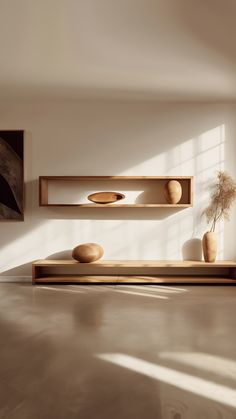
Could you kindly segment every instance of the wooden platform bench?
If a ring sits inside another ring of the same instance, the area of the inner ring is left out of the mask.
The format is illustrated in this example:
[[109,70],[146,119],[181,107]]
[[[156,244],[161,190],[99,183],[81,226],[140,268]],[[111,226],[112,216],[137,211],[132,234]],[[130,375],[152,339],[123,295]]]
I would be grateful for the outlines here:
[[232,261],[217,261],[214,263],[206,263],[202,261],[184,261],[132,260],[102,260],[91,263],[80,263],[73,260],[55,260],[45,259],[33,262],[32,267],[32,284],[43,283],[118,283],[135,284],[139,283],[170,284],[232,284],[236,284],[236,262]]

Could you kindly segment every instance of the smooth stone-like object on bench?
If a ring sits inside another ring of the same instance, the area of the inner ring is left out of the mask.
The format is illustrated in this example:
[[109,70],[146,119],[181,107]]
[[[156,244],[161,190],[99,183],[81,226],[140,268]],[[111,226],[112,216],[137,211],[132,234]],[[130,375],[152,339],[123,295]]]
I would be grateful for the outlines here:
[[88,196],[88,200],[98,204],[107,204],[116,202],[125,198],[125,195],[121,193],[117,192],[97,192]]
[[90,263],[98,260],[103,256],[104,252],[103,248],[99,244],[93,243],[86,243],[77,246],[73,249],[72,253],[72,257],[76,260],[82,263]]

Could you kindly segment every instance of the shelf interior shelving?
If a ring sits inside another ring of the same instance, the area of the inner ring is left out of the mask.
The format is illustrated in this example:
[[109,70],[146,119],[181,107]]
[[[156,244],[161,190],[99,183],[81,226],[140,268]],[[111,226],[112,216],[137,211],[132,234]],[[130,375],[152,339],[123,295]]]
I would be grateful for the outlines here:
[[[121,208],[186,208],[193,206],[193,178],[190,176],[159,176],[157,177],[151,176],[61,176],[39,176],[39,205],[42,206],[100,208],[108,207]],[[125,199],[117,203],[107,204],[101,204],[91,203],[87,198],[89,194],[101,191],[114,191],[124,193]],[[179,204],[169,204],[166,200],[164,193],[165,184],[171,179],[180,181],[182,188],[182,196]]]

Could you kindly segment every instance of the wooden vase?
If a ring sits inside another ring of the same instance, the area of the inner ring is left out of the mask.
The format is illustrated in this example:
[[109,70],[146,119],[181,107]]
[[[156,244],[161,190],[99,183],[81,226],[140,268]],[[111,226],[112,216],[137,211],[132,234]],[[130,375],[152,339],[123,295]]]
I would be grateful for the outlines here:
[[217,241],[215,232],[206,232],[203,237],[202,241],[203,253],[205,262],[215,262],[217,253]]
[[165,197],[168,203],[173,204],[177,204],[180,200],[182,196],[182,188],[181,183],[175,180],[171,180],[166,183],[164,190]]

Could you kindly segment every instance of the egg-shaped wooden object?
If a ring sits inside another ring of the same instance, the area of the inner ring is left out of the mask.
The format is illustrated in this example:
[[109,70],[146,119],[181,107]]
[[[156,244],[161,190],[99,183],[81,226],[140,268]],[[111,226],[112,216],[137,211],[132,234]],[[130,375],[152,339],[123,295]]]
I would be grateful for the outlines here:
[[77,246],[73,249],[72,253],[72,257],[76,260],[82,263],[89,263],[94,262],[98,260],[103,256],[104,252],[103,247],[96,243],[86,243]]
[[182,194],[182,187],[180,183],[176,180],[171,180],[166,183],[164,190],[165,197],[168,203],[172,204],[176,204],[181,200]]

